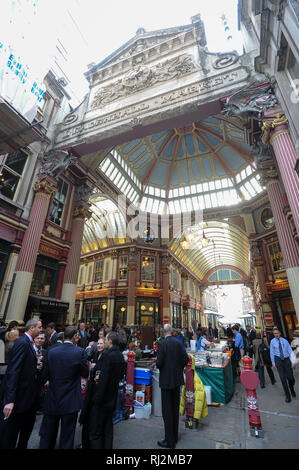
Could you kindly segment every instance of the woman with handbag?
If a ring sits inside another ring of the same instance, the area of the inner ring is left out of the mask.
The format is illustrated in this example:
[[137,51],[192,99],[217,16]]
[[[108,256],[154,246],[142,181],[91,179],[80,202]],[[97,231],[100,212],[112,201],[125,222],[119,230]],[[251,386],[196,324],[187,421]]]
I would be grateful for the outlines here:
[[255,357],[255,369],[258,373],[261,388],[265,388],[264,366],[266,366],[267,371],[272,384],[273,386],[276,382],[272,368],[269,345],[266,336],[262,338],[260,333],[256,333],[256,338],[252,341],[254,357]]

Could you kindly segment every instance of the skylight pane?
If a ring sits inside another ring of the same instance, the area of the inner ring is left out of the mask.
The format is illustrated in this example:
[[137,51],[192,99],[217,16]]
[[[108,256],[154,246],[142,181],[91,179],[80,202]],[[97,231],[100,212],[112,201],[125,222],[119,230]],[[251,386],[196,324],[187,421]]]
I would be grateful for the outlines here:
[[203,182],[203,192],[205,192],[209,191],[209,183],[205,182],[204,184]]
[[252,199],[251,198],[248,192],[244,186],[241,186],[240,189],[246,200]]
[[143,197],[140,205],[140,210],[144,212],[146,207],[147,202],[147,198],[145,197]]
[[179,193],[177,188],[173,190],[173,197],[178,197]]
[[199,209],[201,210],[205,209],[206,206],[205,205],[204,199],[202,195],[198,196],[199,205]]
[[205,202],[205,206],[206,208],[210,208],[212,207],[210,195],[209,194],[205,194],[204,197]]
[[218,193],[217,191],[217,196],[220,207],[224,206],[225,205],[223,191],[219,191]]
[[[170,190],[169,193],[169,198],[172,198],[173,196],[173,190]],[[165,196],[164,195],[164,197],[165,197]]]
[[175,213],[174,204],[171,200],[168,205],[169,209],[169,213],[173,214]]
[[181,211],[181,207],[179,201],[180,200],[175,200],[174,203],[174,207],[175,213],[180,213]]
[[191,198],[187,198],[186,201],[187,209],[189,212],[193,210],[192,202]]
[[216,182],[213,181],[209,182],[209,188],[210,190],[214,190],[215,188],[215,183]]
[[195,210],[199,210],[199,206],[198,199],[197,197],[192,197],[192,201],[194,209]]
[[196,186],[197,185],[192,185],[191,188],[191,194],[196,194],[197,191]]
[[222,186],[223,188],[227,188],[228,186],[228,180],[227,179],[223,179],[222,182]]
[[203,184],[197,184],[197,191],[198,193],[202,193],[203,192],[202,185]]
[[216,193],[211,193],[211,199],[213,207],[217,207],[218,205],[218,201],[216,195]]
[[221,189],[221,180],[217,180],[216,179],[215,184],[216,189]]
[[152,208],[152,213],[154,213],[154,214],[158,212],[158,208],[159,204],[160,201],[158,199],[154,200],[154,202]]
[[185,187],[185,195],[190,195],[190,187]]
[[179,188],[179,196],[184,196],[185,194],[184,188]]

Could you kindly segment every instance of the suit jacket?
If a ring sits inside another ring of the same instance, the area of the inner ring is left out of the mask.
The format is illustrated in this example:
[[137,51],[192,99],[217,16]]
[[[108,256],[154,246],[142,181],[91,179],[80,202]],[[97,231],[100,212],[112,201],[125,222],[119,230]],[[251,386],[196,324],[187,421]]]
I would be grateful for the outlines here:
[[37,360],[35,352],[28,337],[25,333],[16,340],[10,354],[10,360],[6,372],[2,386],[1,400],[3,406],[9,403],[14,403],[13,413],[22,413],[33,410],[37,405],[41,386],[40,375],[37,370]]
[[76,346],[71,343],[63,343],[49,348],[45,365],[45,380],[49,380],[49,386],[45,397],[44,408],[44,413],[51,415],[61,415],[70,414],[80,410],[83,404],[81,390],[81,377],[87,378],[89,371],[85,351],[81,348]]
[[50,338],[49,339],[49,344],[50,346],[56,343],[58,338],[58,333],[56,331],[52,334],[54,335]]
[[88,339],[88,335],[86,331],[84,330],[83,338],[81,332],[83,330],[79,330],[79,337],[78,346],[82,348],[86,348],[88,345],[89,340]]
[[95,385],[91,403],[98,408],[103,408],[107,411],[112,411],[115,409],[118,393],[119,382],[123,379],[125,372],[126,364],[122,354],[117,346],[113,346],[104,352],[101,367],[101,373],[99,379],[99,383]]
[[249,334],[247,334],[247,338],[248,338],[249,345],[252,345],[254,339],[256,339],[256,334],[255,330],[250,330]]
[[172,336],[167,336],[164,340],[159,343],[156,364],[160,371],[159,384],[161,389],[172,389],[184,384],[183,370],[188,362],[188,356],[182,343]]

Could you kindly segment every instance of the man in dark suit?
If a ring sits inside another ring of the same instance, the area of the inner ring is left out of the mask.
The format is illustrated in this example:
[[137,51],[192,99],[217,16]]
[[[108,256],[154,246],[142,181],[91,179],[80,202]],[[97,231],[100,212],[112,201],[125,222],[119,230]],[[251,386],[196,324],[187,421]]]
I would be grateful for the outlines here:
[[106,352],[104,353],[99,377],[95,387],[93,387],[93,395],[91,399],[93,410],[90,421],[88,432],[90,448],[95,449],[112,449],[113,445],[113,412],[116,406],[118,394],[119,383],[124,376],[126,364],[122,354],[119,349],[119,340],[117,332],[109,332],[105,338],[106,348]]
[[59,424],[61,421],[61,429],[59,447],[61,449],[72,449],[73,447],[78,411],[82,408],[83,404],[81,390],[81,377],[87,378],[89,372],[85,350],[76,346],[78,339],[78,329],[72,325],[65,328],[64,337],[64,343],[50,347],[47,354],[47,360],[45,363],[45,379],[49,380],[49,384],[44,403],[44,416],[40,431],[40,449],[53,449],[55,446]]
[[183,371],[188,362],[188,356],[184,347],[176,338],[172,336],[172,326],[167,323],[164,327],[164,340],[159,343],[156,365],[160,371],[159,385],[161,389],[162,407],[162,414],[164,422],[165,432],[165,437],[163,441],[158,441],[158,446],[166,448],[174,448],[178,440],[179,412],[179,408],[180,386],[184,384]]
[[25,326],[25,333],[16,340],[11,352],[10,360],[7,369],[6,374],[3,381],[1,395],[1,409],[0,424],[1,428],[0,437],[0,448],[4,449],[15,448],[18,439],[17,448],[26,449],[34,425],[40,390],[41,386],[40,375],[42,368],[42,363],[37,365],[37,358],[33,346],[33,340],[40,332],[42,328],[42,323],[38,320],[34,319],[28,321]]
[[47,346],[49,347],[54,344],[55,344],[58,338],[58,334],[55,329],[56,327],[55,323],[52,322],[48,324],[46,328],[46,331],[48,335],[48,342]]
[[256,339],[256,331],[250,325],[246,325],[247,336],[248,352],[250,357],[253,357],[253,340]]
[[85,324],[82,320],[79,324],[79,330],[78,328],[79,336],[78,346],[85,349],[88,345],[88,335],[85,329]]

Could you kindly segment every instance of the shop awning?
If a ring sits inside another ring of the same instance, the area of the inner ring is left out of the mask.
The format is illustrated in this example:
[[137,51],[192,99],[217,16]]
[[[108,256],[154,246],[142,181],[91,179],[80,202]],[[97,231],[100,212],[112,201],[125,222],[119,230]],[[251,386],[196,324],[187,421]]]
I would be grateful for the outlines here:
[[204,309],[204,314],[207,315],[214,315],[220,317],[224,317],[224,315],[219,314],[219,313],[208,309]]
[[62,308],[67,309],[69,308],[69,304],[68,302],[64,302],[59,299],[48,297],[38,296],[34,295],[30,295],[29,297],[29,301],[32,306],[40,308]]
[[21,148],[24,148],[33,142],[43,140],[44,136],[34,128],[34,124],[32,124],[19,114],[10,104],[0,97],[0,154],[10,153]]

